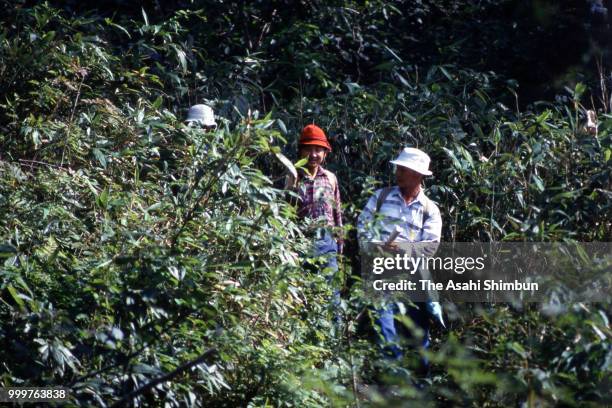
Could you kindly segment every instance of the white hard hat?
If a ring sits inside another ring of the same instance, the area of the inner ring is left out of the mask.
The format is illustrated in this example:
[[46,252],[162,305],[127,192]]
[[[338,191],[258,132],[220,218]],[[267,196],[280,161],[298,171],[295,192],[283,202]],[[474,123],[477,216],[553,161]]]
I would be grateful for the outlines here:
[[404,148],[396,159],[391,161],[391,163],[399,166],[406,167],[419,173],[426,176],[432,175],[432,173],[429,169],[430,159],[428,155],[424,152],[418,149],[414,148]]
[[188,112],[186,122],[198,122],[204,126],[213,126],[213,127],[217,125],[215,121],[213,109],[209,106],[204,104],[198,104],[191,107]]

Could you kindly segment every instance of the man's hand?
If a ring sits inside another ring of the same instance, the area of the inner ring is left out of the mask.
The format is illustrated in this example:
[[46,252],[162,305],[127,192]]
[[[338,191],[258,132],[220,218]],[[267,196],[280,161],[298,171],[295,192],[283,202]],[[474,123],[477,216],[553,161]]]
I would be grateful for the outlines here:
[[401,249],[397,242],[386,242],[383,246],[382,248],[385,252],[396,253],[401,253]]

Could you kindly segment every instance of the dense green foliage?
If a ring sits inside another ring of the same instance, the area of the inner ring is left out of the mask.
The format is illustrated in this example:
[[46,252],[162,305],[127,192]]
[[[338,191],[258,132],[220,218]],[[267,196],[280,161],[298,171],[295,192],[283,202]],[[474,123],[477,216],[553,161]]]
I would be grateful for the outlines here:
[[[612,120],[607,90],[597,83],[568,82],[554,101],[522,104],[517,82],[490,71],[472,44],[460,41],[484,30],[483,39],[497,34],[496,26],[469,31],[479,17],[510,2],[298,2],[180,4],[142,8],[126,2],[109,2],[122,12],[43,4],[13,8],[3,3],[5,17],[0,23],[0,259],[0,386],[64,385],[71,389],[71,404],[84,406],[134,402],[139,405],[269,406],[378,405],[405,403],[499,406],[603,405],[611,402],[610,304],[580,304],[543,308],[538,305],[445,305],[450,329],[434,332],[433,371],[428,388],[420,391],[407,381],[393,393],[366,395],[361,386],[383,369],[374,344],[368,337],[366,304],[354,275],[358,262],[352,225],[373,188],[393,182],[389,161],[404,144],[422,147],[432,156],[435,177],[428,181],[428,193],[442,207],[445,241],[610,241]],[[338,176],[345,209],[348,241],[341,276],[331,285],[321,276],[301,267],[310,245],[280,187],[282,170],[273,153],[295,157],[298,129],[313,121],[327,130],[334,148],[328,165]],[[209,101],[224,119],[213,134],[183,125],[189,105]],[[343,330],[333,326],[329,299],[335,284],[343,287]],[[585,110],[596,105],[599,117],[598,135],[585,132]],[[147,383],[155,387],[131,395]]]

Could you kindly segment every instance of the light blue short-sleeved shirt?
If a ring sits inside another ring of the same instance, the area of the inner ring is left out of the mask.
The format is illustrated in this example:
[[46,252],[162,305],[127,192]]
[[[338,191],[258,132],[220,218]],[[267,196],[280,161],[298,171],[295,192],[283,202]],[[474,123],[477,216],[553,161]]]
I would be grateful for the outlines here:
[[377,190],[367,203],[359,217],[357,223],[359,238],[361,242],[377,240],[385,241],[396,230],[400,233],[394,241],[398,242],[440,242],[441,236],[442,222],[440,212],[437,206],[430,200],[429,212],[428,217],[424,216],[427,199],[423,191],[420,191],[416,198],[411,203],[406,203],[401,194],[399,187],[395,186],[386,198],[377,215],[376,210],[377,199],[384,189]]

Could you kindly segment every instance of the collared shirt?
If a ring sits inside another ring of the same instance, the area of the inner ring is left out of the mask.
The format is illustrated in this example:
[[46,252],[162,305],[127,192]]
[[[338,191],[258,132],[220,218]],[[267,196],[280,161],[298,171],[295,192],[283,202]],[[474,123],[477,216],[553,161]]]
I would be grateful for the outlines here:
[[399,187],[395,186],[386,198],[381,207],[378,214],[375,214],[377,201],[383,189],[377,190],[369,200],[358,219],[358,228],[359,238],[361,242],[376,240],[386,241],[390,235],[396,230],[400,233],[394,241],[398,242],[440,242],[442,223],[440,212],[437,206],[431,202],[430,213],[425,220],[424,213],[427,198],[422,190],[413,201],[407,204],[401,194]]
[[298,216],[304,218],[309,218],[315,220],[323,219],[326,225],[332,227],[342,227],[341,202],[337,179],[333,173],[319,166],[316,176],[313,178],[307,176],[300,171],[297,184],[297,194],[299,195],[298,210]]

